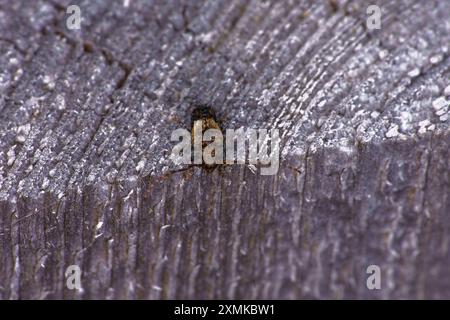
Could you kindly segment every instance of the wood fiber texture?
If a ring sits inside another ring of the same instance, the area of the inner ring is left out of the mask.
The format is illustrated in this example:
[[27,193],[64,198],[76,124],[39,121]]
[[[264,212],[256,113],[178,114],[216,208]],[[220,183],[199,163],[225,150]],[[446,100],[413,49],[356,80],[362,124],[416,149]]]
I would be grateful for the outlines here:
[[[0,299],[267,299],[336,298],[395,299],[450,298],[450,0],[324,1],[168,0],[148,1],[66,0],[0,1]],[[170,175],[171,131],[181,127],[189,129],[190,113],[195,103],[212,105],[226,128],[278,128],[281,136],[280,170],[274,176],[263,176],[244,165],[231,165],[209,172],[198,168]],[[68,290],[64,271],[72,264],[82,268],[82,290]],[[82,11],[81,30],[67,29],[67,6],[77,4]],[[381,7],[381,30],[367,29],[367,7],[373,3]],[[368,290],[366,268],[372,264],[381,267],[381,290]]]

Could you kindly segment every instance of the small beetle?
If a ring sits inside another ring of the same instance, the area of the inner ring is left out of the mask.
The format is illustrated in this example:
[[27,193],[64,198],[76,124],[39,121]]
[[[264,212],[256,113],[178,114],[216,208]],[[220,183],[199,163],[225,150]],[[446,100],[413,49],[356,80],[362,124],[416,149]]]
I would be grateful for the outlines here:
[[[205,105],[196,105],[192,111],[191,116],[191,146],[194,152],[191,152],[191,158],[192,164],[188,165],[187,167],[171,171],[170,173],[174,173],[181,172],[188,170],[196,166],[200,167],[204,169],[208,172],[210,172],[217,168],[220,165],[215,163],[209,164],[204,163],[203,158],[203,151],[206,146],[212,142],[207,141],[203,141],[203,136],[205,132],[209,129],[214,129],[222,131],[216,116],[214,109],[209,106]],[[195,140],[196,135],[202,139],[200,152],[202,152],[202,164],[194,164]],[[213,150],[211,156],[215,155]]]
[[[201,105],[194,108],[192,112],[191,121],[191,129],[192,145],[194,145],[194,138],[196,134],[199,134],[199,131],[201,131],[201,136],[203,137],[204,132],[210,129],[214,129],[222,131],[219,125],[215,112],[211,107],[205,105]],[[217,164],[207,164],[203,163],[201,166],[208,171],[214,170],[217,166]],[[210,142],[206,141],[202,141],[202,151]]]

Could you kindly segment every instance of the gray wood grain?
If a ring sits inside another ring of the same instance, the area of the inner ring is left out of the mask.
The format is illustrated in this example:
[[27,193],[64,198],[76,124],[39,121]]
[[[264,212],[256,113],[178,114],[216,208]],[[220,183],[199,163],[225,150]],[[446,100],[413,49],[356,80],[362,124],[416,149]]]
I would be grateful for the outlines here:
[[[146,1],[142,0],[124,1],[0,1],[0,299],[119,299],[211,298],[232,299],[369,298],[450,298],[450,120],[450,2],[440,0],[336,1],[337,7],[329,1]],[[171,131],[181,126],[189,128],[190,111],[196,102],[213,105],[226,127],[278,128],[282,136],[281,168],[275,176],[260,176],[240,164],[209,172],[197,168],[183,174],[170,174]],[[66,7],[73,2],[79,4],[83,18],[80,31],[66,29]],[[80,265],[83,291],[68,290],[64,273],[68,265]],[[383,9],[381,30],[366,29],[366,7],[375,3]],[[381,266],[382,290],[367,290],[367,266]]]

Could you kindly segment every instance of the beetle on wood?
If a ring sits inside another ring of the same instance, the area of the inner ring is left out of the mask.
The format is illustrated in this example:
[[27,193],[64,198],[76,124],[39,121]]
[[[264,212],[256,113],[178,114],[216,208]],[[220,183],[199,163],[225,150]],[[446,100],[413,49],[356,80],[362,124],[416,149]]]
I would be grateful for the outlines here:
[[[195,137],[201,136],[202,138],[206,130],[214,129],[222,131],[219,125],[216,114],[213,108],[205,105],[201,105],[195,107],[192,112],[191,121],[191,129],[192,145],[196,146],[195,145]],[[202,161],[201,165],[205,170],[211,171],[215,169],[219,164],[207,164]],[[211,142],[202,140],[201,145],[201,151],[203,152],[204,148]],[[212,155],[213,156],[215,155],[213,150]],[[219,139],[216,136],[215,139]]]
[[[222,133],[222,129],[220,125],[214,109],[207,105],[201,104],[203,105],[195,105],[191,113],[191,120],[190,124],[191,128],[191,153],[190,151],[191,157],[190,159],[191,163],[187,167],[170,171],[172,173],[182,172],[196,166],[206,170],[208,173],[213,171],[221,164],[217,163],[206,163],[203,158],[203,153],[208,146],[212,142],[207,140],[203,140],[206,131],[211,129],[220,131]],[[222,134],[221,134],[214,136],[214,142],[219,142],[222,146],[224,138]],[[213,149],[210,154],[213,158],[215,155],[215,149]]]
[[[191,133],[184,129],[172,136],[172,142],[182,137],[182,141],[174,148],[170,158],[177,163],[182,163],[189,164],[187,167],[169,172],[173,173],[185,171],[194,166],[197,166],[209,172],[214,171],[217,167],[222,168],[226,165],[238,164],[245,165],[254,173],[256,173],[256,164],[270,165],[267,167],[261,167],[261,175],[273,175],[278,171],[279,165],[279,134],[277,130],[271,130],[270,145],[270,151],[267,155],[267,129],[249,129],[244,133],[242,128],[238,130],[231,129],[227,129],[225,136],[213,108],[207,105],[196,105],[193,109],[191,115]],[[248,141],[249,151],[249,159],[245,159],[247,153],[244,149],[246,144],[246,139]],[[224,145],[226,148],[226,156],[224,161]],[[235,141],[238,146],[236,154],[235,152]],[[225,140],[230,143],[230,146],[226,145]],[[180,162],[180,154],[184,154]],[[299,173],[298,169],[290,168]]]

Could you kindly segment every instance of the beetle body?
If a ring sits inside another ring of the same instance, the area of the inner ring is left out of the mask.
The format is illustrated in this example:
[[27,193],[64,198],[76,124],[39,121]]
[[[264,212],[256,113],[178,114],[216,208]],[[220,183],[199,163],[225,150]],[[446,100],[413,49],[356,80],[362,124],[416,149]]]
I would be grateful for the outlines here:
[[[217,120],[216,115],[214,111],[211,107],[202,105],[203,106],[198,106],[192,111],[191,126],[192,130],[191,133],[192,145],[195,145],[194,136],[199,136],[203,137],[203,134],[209,129],[214,129],[222,131]],[[202,167],[208,170],[212,170],[216,168],[218,164],[210,164],[202,163]],[[211,142],[202,140],[202,151]]]

